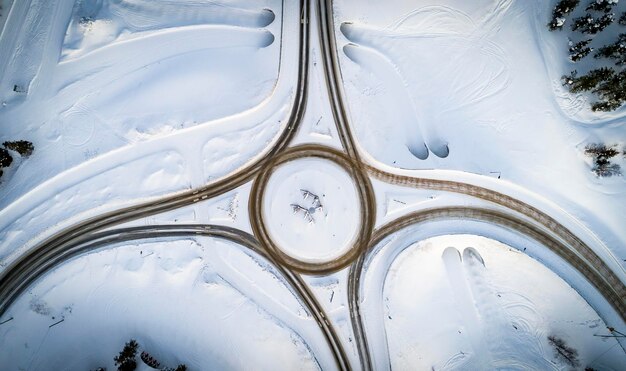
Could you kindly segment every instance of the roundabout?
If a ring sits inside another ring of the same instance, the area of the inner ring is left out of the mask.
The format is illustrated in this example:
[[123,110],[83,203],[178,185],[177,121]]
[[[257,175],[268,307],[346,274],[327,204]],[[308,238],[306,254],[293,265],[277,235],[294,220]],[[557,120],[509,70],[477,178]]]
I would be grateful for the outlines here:
[[[253,231],[268,252],[275,260],[296,271],[311,274],[327,274],[342,269],[356,259],[366,247],[372,233],[375,219],[375,201],[371,183],[358,164],[339,151],[317,145],[305,145],[287,149],[261,170],[252,187],[249,209]],[[280,209],[292,211],[288,215],[290,220],[282,220],[272,214]],[[306,185],[317,179],[328,180],[318,189],[308,189]],[[315,169],[305,167],[313,163],[323,167]],[[326,244],[324,249],[318,248],[321,243]],[[272,195],[271,202],[268,192]]]
[[[606,329],[623,328],[626,315],[624,272],[594,233],[569,222],[565,215],[545,206],[540,196],[520,196],[510,184],[482,182],[451,172],[431,176],[421,170],[407,171],[400,167],[384,166],[362,150],[352,133],[353,129],[343,96],[341,70],[334,27],[332,2],[321,0],[317,4],[317,18],[308,14],[314,2],[302,1],[294,15],[299,28],[297,83],[279,132],[271,146],[226,176],[198,182],[181,192],[91,215],[42,232],[37,238],[20,248],[0,265],[0,327],[0,337],[12,341],[6,334],[17,331],[13,326],[28,317],[15,304],[26,297],[31,289],[71,260],[133,242],[155,240],[159,243],[215,238],[232,243],[230,251],[250,250],[249,260],[259,272],[275,271],[272,282],[279,280],[299,305],[293,313],[324,337],[319,342],[324,350],[309,352],[304,341],[298,343],[298,347],[313,362],[317,353],[328,353],[327,363],[341,370],[386,368],[392,363],[392,359],[378,356],[375,343],[380,337],[372,322],[378,321],[380,325],[395,318],[428,311],[428,297],[437,297],[440,290],[431,288],[433,295],[418,295],[410,278],[415,271],[426,272],[436,264],[451,272],[447,280],[462,284],[475,277],[458,272],[483,273],[484,260],[473,250],[460,245],[444,254],[438,250],[429,266],[424,254],[414,253],[409,269],[391,260],[382,270],[390,274],[390,292],[403,287],[407,302],[392,303],[384,316],[368,316],[366,294],[376,290],[366,276],[387,243],[399,245],[398,252],[420,242],[417,236],[433,233],[432,224],[445,223],[445,235],[457,234],[465,224],[489,225],[484,236],[494,239],[493,226],[515,237],[523,236],[554,257],[560,266],[567,266],[567,274],[585,283],[580,302],[588,301]],[[265,293],[264,283],[256,276],[244,280],[233,273],[231,282],[220,278],[224,271],[213,270],[216,255],[205,255],[205,248],[214,252],[224,247],[222,242],[193,245],[199,257],[190,258],[189,266],[206,262],[206,267],[198,267],[196,274],[201,280],[189,278],[190,285],[214,288],[216,283],[238,282],[245,295],[228,291],[223,301],[240,302],[245,314],[258,315],[248,301],[255,296],[260,302],[270,298],[274,300],[267,316],[286,301]],[[307,75],[313,72],[318,59],[324,76],[340,150],[313,141],[295,146],[292,139],[303,132],[308,94],[316,92],[307,85]],[[195,215],[208,210],[206,202],[231,192],[248,200],[247,208],[237,216],[236,207],[231,208],[233,225],[207,224]],[[372,181],[413,195],[418,203],[407,206],[406,210],[376,224],[385,192],[373,187]],[[138,278],[142,264],[163,270],[176,282],[178,273],[191,271],[159,256],[146,255],[140,247],[138,255],[129,260],[128,277],[119,286]],[[194,220],[186,225],[176,219],[150,224],[151,218],[179,209],[193,210]],[[456,203],[418,204],[421,191],[458,196]],[[309,64],[309,27],[318,26],[319,46]],[[505,259],[478,248],[490,268]],[[426,315],[413,325],[415,333],[434,325]],[[241,262],[228,252],[223,263],[229,269]],[[397,354],[415,355],[412,349],[404,350],[404,344],[393,344]],[[155,306],[177,303],[179,292],[172,288],[172,299],[166,303],[154,302]],[[471,308],[466,292],[460,291],[461,308]],[[512,333],[506,316],[496,328]],[[398,241],[405,234],[416,240],[402,246]],[[455,346],[433,362],[454,356]],[[624,349],[625,341],[614,337],[615,349]],[[488,358],[477,369],[494,366]],[[488,313],[498,306],[492,303],[481,312]],[[455,296],[457,288],[441,280]],[[255,332],[255,327],[243,328],[246,335]],[[274,324],[268,321],[267,332],[272,333]],[[230,318],[232,312],[224,309],[223,317]],[[16,342],[10,345],[17,350],[23,344]],[[420,281],[428,281],[433,275],[424,275]],[[238,330],[238,321],[227,329]],[[478,297],[483,286],[475,284]],[[297,336],[285,331],[284,338]],[[560,278],[576,289],[564,276]],[[253,270],[240,269],[243,275]],[[450,307],[442,304],[442,313]],[[68,314],[66,326],[73,318]],[[449,331],[455,337],[456,327]],[[179,250],[193,250],[186,246]]]

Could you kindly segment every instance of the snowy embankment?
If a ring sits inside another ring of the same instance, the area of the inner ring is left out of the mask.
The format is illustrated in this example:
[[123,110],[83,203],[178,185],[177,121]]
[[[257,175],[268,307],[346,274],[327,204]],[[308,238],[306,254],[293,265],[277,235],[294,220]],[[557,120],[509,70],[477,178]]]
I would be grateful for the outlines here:
[[[552,87],[560,77],[548,72],[545,65],[556,62],[542,55],[542,38],[550,37],[548,29],[536,26],[547,22],[551,10],[548,4],[540,2],[491,1],[467,2],[448,0],[409,2],[398,1],[367,5],[354,1],[338,2],[335,7],[339,55],[353,128],[362,149],[369,161],[390,171],[425,177],[466,181],[510,194],[547,212],[580,236],[623,276],[626,257],[626,182],[623,177],[597,178],[590,170],[590,160],[582,154],[585,144],[595,142],[623,145],[626,141],[622,121],[603,126],[584,126],[564,116]],[[559,58],[567,58],[566,42]],[[626,162],[619,157],[616,162],[624,167]],[[440,169],[427,171],[411,170]]]
[[[240,2],[228,7],[210,3],[199,13],[191,1],[177,4],[178,12],[166,13],[167,3],[138,2],[101,2],[102,8],[83,9],[82,3],[31,0],[30,5],[17,1],[15,14],[25,13],[25,20],[16,16],[8,19],[9,32],[3,34],[0,43],[16,51],[6,63],[1,82],[4,104],[0,111],[3,122],[21,124],[2,127],[2,139],[29,138],[36,146],[35,153],[16,169],[5,174],[1,184],[3,196],[0,202],[0,258],[5,258],[17,248],[25,245],[39,233],[47,235],[80,219],[144,199],[200,186],[231,173],[262,153],[282,130],[293,100],[297,63],[279,64],[279,60],[290,60],[297,55],[298,4],[285,4],[275,1],[251,4]],[[28,86],[28,95],[15,94],[10,87],[16,84]],[[136,19],[135,6],[140,6],[146,18]],[[89,18],[88,27],[75,24]],[[72,32],[65,36],[68,21]],[[83,40],[76,36],[83,31]]]
[[117,245],[79,257],[51,272],[17,300],[4,317],[13,319],[0,326],[0,363],[13,369],[44,370],[56,369],[89,370],[99,367],[114,368],[113,358],[130,338],[136,339],[141,347],[165,365],[174,366],[183,362],[191,370],[218,369],[245,369],[253,365],[255,369],[271,370],[280,369],[329,369],[334,361],[317,324],[297,300],[280,275],[261,257],[235,244],[217,239],[193,237],[159,242],[141,241],[131,244]]
[[352,179],[341,167],[330,162],[317,159],[301,159],[283,165],[277,168],[268,181],[265,192],[265,201],[263,207],[263,216],[269,232],[281,250],[289,255],[305,261],[313,262],[330,261],[344,254],[351,248],[356,236],[359,232],[360,213],[359,198]]
[[[626,28],[616,20],[626,11],[626,2],[615,1],[611,11],[617,19],[608,26],[601,32],[592,35],[571,31],[573,20],[589,13],[585,10],[592,1],[581,1],[574,11],[567,15],[562,30],[546,32],[545,16],[546,10],[544,4],[535,7],[534,25],[536,28],[535,35],[545,62],[545,68],[551,81],[557,103],[564,116],[575,124],[595,126],[623,126],[626,111],[626,107],[622,107],[614,111],[604,112],[591,110],[591,104],[597,100],[595,96],[585,93],[572,94],[563,86],[561,77],[575,70],[580,74],[584,74],[593,69],[603,67],[613,67],[613,62],[591,57],[598,49],[617,40],[618,35],[625,32]],[[574,62],[569,58],[568,49],[570,40],[575,44],[582,40],[591,40],[589,46],[594,52],[581,60]],[[550,7],[553,8],[557,1],[550,1]],[[623,135],[618,139],[623,141]],[[591,13],[597,16],[596,12]]]
[[[623,351],[614,338],[603,338],[595,335],[610,335],[605,324],[581,297],[553,272],[522,253],[503,244],[486,238],[465,235],[445,236],[418,241],[413,230],[383,244],[382,251],[372,262],[366,275],[367,289],[362,307],[376,368],[386,368],[390,364],[393,369],[491,369],[500,367],[543,370],[568,368],[567,362],[557,356],[554,349],[549,343],[548,336],[556,336],[578,351],[579,366],[597,369],[620,369],[624,366]],[[539,247],[521,243],[534,251]]]

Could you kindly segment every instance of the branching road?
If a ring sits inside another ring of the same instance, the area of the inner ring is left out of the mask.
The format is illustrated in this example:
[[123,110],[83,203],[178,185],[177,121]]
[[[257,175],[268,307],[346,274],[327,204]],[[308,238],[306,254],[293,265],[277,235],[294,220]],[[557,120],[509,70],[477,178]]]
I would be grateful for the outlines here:
[[[387,237],[407,227],[435,220],[466,219],[490,223],[522,234],[536,241],[558,255],[584,276],[612,306],[622,319],[626,320],[626,287],[616,274],[598,255],[577,236],[552,217],[531,205],[504,194],[489,189],[451,180],[438,180],[394,174],[380,169],[374,164],[364,162],[355,139],[351,131],[345,103],[335,33],[332,2],[328,0],[317,0],[316,7],[320,26],[318,30],[324,63],[325,77],[334,118],[344,152],[315,144],[288,147],[300,125],[305,110],[307,90],[310,8],[308,0],[301,0],[299,39],[299,69],[294,102],[286,127],[276,142],[262,158],[228,177],[199,189],[99,215],[63,230],[26,252],[0,273],[0,318],[14,300],[39,278],[51,269],[80,254],[115,243],[141,239],[199,235],[227,239],[251,250],[271,261],[317,322],[334,356],[338,369],[352,369],[341,341],[324,311],[302,279],[301,274],[328,274],[349,266],[348,301],[361,369],[372,370],[371,356],[360,310],[361,280],[364,273],[364,264],[376,251],[376,246]],[[265,225],[262,210],[266,182],[274,169],[284,163],[304,158],[318,158],[334,162],[346,170],[353,180],[360,199],[360,214],[361,232],[349,251],[334,260],[317,263],[304,262],[285,253],[273,241]],[[250,181],[253,182],[248,208],[254,236],[232,228],[204,225],[175,225],[112,229],[117,225],[140,218],[186,206],[223,194]],[[506,211],[472,207],[446,207],[416,211],[375,229],[376,211],[375,197],[370,178],[406,187],[451,192],[483,200],[501,207]]]
[[91,233],[76,244],[68,245],[60,250],[47,251],[28,261],[31,266],[22,272],[11,277],[15,285],[21,284],[25,288],[50,270],[77,256],[108,246],[120,243],[158,238],[174,237],[185,238],[202,236],[223,239],[244,247],[263,257],[272,263],[288,285],[292,288],[298,299],[319,325],[323,335],[335,357],[336,364],[342,369],[348,369],[347,359],[338,337],[333,327],[326,317],[322,307],[299,275],[275,263],[255,237],[243,231],[230,227],[215,225],[190,224],[192,225],[155,225],[117,229]]
[[[360,279],[363,273],[363,264],[378,242],[387,236],[409,225],[436,219],[452,218],[461,219],[476,219],[500,225],[517,231],[541,243],[566,261],[587,278],[590,282],[618,312],[622,319],[626,321],[626,286],[595,252],[573,233],[553,218],[534,207],[507,195],[481,187],[456,181],[438,180],[393,174],[377,168],[372,164],[366,164],[361,160],[356,142],[351,132],[342,88],[343,84],[338,59],[334,24],[332,0],[319,0],[318,5],[318,13],[320,17],[320,26],[319,30],[326,71],[327,86],[333,108],[333,114],[342,145],[357,169],[381,181],[408,187],[458,193],[485,200],[510,209],[511,213],[498,213],[491,211],[472,208],[448,208],[425,210],[412,213],[388,224],[375,231],[367,252],[359,255],[350,268],[348,287],[349,302],[353,328],[362,367],[366,370],[372,369],[371,359],[359,309]],[[515,216],[517,212],[536,222],[531,224]]]
[[286,127],[275,144],[266,155],[235,173],[218,181],[197,189],[101,214],[64,229],[31,249],[5,269],[0,276],[0,315],[6,310],[7,306],[22,290],[15,290],[15,284],[13,277],[33,269],[29,264],[38,260],[40,256],[50,256],[50,254],[61,254],[65,250],[77,245],[88,239],[90,234],[128,222],[133,220],[183,207],[212,198],[232,190],[252,180],[262,167],[272,158],[286,148],[297,131],[304,113],[308,80],[309,18],[309,9],[307,0],[301,0],[301,7],[302,22],[300,22],[299,43],[299,58],[298,77],[296,85],[294,103],[289,116]]

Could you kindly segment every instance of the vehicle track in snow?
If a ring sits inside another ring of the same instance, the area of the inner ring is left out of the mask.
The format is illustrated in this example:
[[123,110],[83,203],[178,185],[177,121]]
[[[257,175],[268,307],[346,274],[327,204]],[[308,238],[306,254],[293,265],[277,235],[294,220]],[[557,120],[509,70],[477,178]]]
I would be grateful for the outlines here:
[[[371,177],[389,183],[407,187],[452,192],[478,198],[507,208],[511,212],[506,214],[485,209],[470,208],[447,208],[424,210],[411,213],[375,230],[366,253],[360,255],[350,268],[348,291],[350,310],[359,356],[363,369],[369,370],[373,369],[365,332],[359,309],[360,299],[360,280],[363,273],[363,264],[378,242],[409,225],[442,218],[475,219],[497,224],[521,233],[541,243],[566,261],[583,275],[605,298],[619,314],[622,319],[626,321],[626,286],[601,258],[577,236],[549,215],[530,205],[507,195],[481,187],[461,182],[423,178],[394,174],[365,163],[360,158],[358,145],[352,135],[342,88],[343,83],[337,55],[338,51],[334,31],[332,0],[319,0],[318,11],[320,18],[320,38],[327,48],[321,48],[324,56],[328,87],[338,132],[343,147],[361,171],[367,172]],[[533,220],[532,224],[518,217],[516,212]]]
[[3,279],[0,289],[0,315],[5,312],[7,308],[20,294],[48,272],[67,261],[76,257],[116,243],[150,239],[172,237],[187,238],[197,236],[213,237],[229,241],[253,251],[269,261],[284,278],[289,287],[318,324],[335,358],[338,368],[343,369],[349,369],[345,354],[335,330],[327,318],[323,309],[300,275],[276,263],[254,236],[240,230],[230,227],[215,225],[189,224],[191,225],[154,225],[115,229],[92,233],[85,236],[78,242],[65,244],[61,250],[49,250],[28,261],[28,266],[18,272],[12,272],[10,286],[5,285],[9,282]]
[[[536,208],[512,197],[489,189],[457,181],[422,178],[391,173],[363,161],[358,145],[352,134],[343,94],[343,83],[337,55],[338,49],[335,36],[332,1],[317,0],[317,10],[320,23],[319,32],[326,79],[333,115],[345,153],[322,145],[310,144],[287,148],[302,120],[306,106],[309,43],[309,1],[303,0],[301,6],[299,69],[295,100],[286,128],[267,155],[224,179],[198,189],[106,213],[86,220],[63,230],[27,251],[0,272],[0,317],[14,300],[47,271],[69,259],[90,249],[124,241],[169,236],[210,235],[231,240],[257,251],[273,263],[286,279],[314,316],[331,348],[339,369],[351,369],[341,341],[324,311],[298,273],[326,274],[350,266],[348,285],[349,309],[361,368],[367,370],[373,369],[367,340],[359,308],[361,281],[364,271],[364,263],[376,251],[375,247],[383,240],[406,227],[435,220],[466,219],[491,223],[520,233],[538,242],[561,257],[582,274],[606,299],[615,309],[622,319],[626,319],[626,288],[615,272],[588,246],[577,236],[552,217]],[[307,157],[326,158],[345,165],[361,193],[362,224],[365,228],[364,237],[354,246],[349,255],[312,267],[297,261],[287,262],[264,231],[261,207],[263,178],[284,161]],[[254,182],[249,207],[255,237],[231,228],[202,225],[153,226],[136,228],[110,229],[123,223],[200,202],[223,194],[253,180]],[[451,192],[483,200],[506,208],[507,212],[475,207],[445,207],[415,211],[374,229],[376,208],[375,196],[370,183],[371,178],[406,187]]]

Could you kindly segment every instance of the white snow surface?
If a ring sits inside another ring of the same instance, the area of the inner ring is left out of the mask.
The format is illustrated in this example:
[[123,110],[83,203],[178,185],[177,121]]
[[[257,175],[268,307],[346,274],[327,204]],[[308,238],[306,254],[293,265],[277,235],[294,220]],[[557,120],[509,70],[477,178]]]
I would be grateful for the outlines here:
[[[380,282],[382,292],[373,291],[371,285],[364,300],[366,327],[384,327],[384,337],[372,337],[372,349],[378,368],[386,364],[386,352],[392,369],[495,369],[499,368],[533,370],[568,369],[568,365],[556,357],[546,337],[553,335],[563,339],[570,346],[577,350],[580,364],[600,370],[620,370],[626,366],[623,351],[614,338],[602,338],[594,335],[610,335],[605,324],[584,299],[565,282],[544,266],[517,250],[494,240],[470,235],[437,236],[402,248],[393,259],[384,264],[388,270],[384,275],[368,278]],[[384,320],[368,317],[366,313],[375,313],[383,316]]]
[[[472,182],[492,188],[494,183],[488,178],[500,178],[501,187],[511,184],[552,202],[596,234],[619,260],[623,268],[626,257],[626,181],[623,176],[598,179],[590,170],[592,160],[583,154],[585,144],[601,142],[621,148],[626,144],[624,109],[618,110],[609,117],[603,114],[576,119],[562,111],[563,98],[556,96],[554,86],[560,84],[560,77],[577,67],[567,60],[567,32],[552,33],[546,28],[555,1],[480,0],[474,1],[442,0],[367,2],[347,0],[335,3],[335,25],[341,68],[352,124],[361,149],[369,160],[392,171],[434,178],[467,178],[468,173],[480,175]],[[626,170],[625,156],[619,155],[612,160]],[[606,31],[615,37],[619,29],[613,28]],[[407,170],[434,169],[429,172]]]
[[[63,46],[61,38],[70,19],[80,19],[81,2],[33,0],[15,3],[0,42],[3,48],[17,50],[14,54],[2,53],[6,66],[0,81],[3,93],[0,114],[3,123],[20,122],[21,126],[3,124],[0,140],[30,139],[37,147],[31,157],[8,169],[0,184],[0,257],[4,258],[39,235],[41,239],[75,220],[139,200],[198,187],[237,170],[268,148],[281,130],[293,100],[297,64],[279,62],[297,56],[298,4],[269,1],[251,3],[235,2],[225,5],[218,2],[176,1],[178,12],[164,12],[173,6],[171,2],[97,2],[114,6],[141,6],[146,17],[141,25],[122,17],[127,11],[106,13],[104,6],[93,17],[103,17],[124,32],[104,45],[81,44],[82,55],[58,61]],[[29,86],[27,96],[14,94],[13,84]],[[206,14],[194,11],[200,5],[207,7]],[[32,40],[44,37],[39,48]]]
[[[0,270],[39,241],[68,226],[104,211],[202,186],[237,170],[264,153],[285,126],[295,89],[299,12],[296,1],[119,0],[1,0],[0,71],[0,141],[26,139],[35,143],[35,153],[28,159],[17,159],[0,180]],[[626,282],[626,182],[623,177],[599,179],[590,172],[591,160],[581,153],[588,142],[625,145],[624,108],[610,114],[595,114],[584,107],[589,97],[569,95],[560,85],[560,76],[575,67],[567,59],[567,33],[550,33],[545,26],[555,1],[476,0],[358,1],[334,1],[336,36],[351,124],[364,158],[387,171],[431,178],[463,181],[511,195],[544,211],[578,235]],[[166,365],[184,363],[195,369],[327,369],[335,366],[317,325],[266,261],[230,243],[208,238],[147,240],[114,246],[75,259],[48,273],[15,302],[0,320],[13,319],[0,326],[0,365],[16,369],[89,369],[101,366],[113,368],[112,358],[131,336]],[[380,253],[367,262],[362,307],[376,368],[421,369],[487,369],[503,366],[530,369],[567,369],[554,355],[546,337],[554,333],[578,350],[581,363],[599,370],[625,370],[623,348],[613,339],[592,336],[607,333],[606,324],[623,330],[625,323],[580,274],[544,247],[510,231],[475,221],[458,220],[429,223],[405,230],[380,244]],[[325,260],[345,252],[358,231],[359,208],[354,188],[344,170],[323,160],[299,160],[277,168],[269,183],[263,212],[271,234],[288,254],[309,261]],[[248,183],[220,197],[126,224],[209,223],[239,228],[250,233]],[[315,142],[340,147],[328,100],[313,15],[307,110],[294,144]],[[457,194],[409,189],[373,181],[377,202],[377,227],[405,213],[427,207],[464,206],[499,207]],[[359,365],[346,297],[346,270],[326,277],[304,277],[338,331],[353,366]],[[304,201],[301,188],[322,196],[324,208],[313,212],[315,224],[292,212],[291,203]],[[626,159],[614,158],[626,172]],[[15,84],[29,93],[13,92]]]
[[[290,369],[310,370],[329,367],[333,361],[317,325],[287,287],[281,276],[262,258],[231,243],[211,238],[192,238],[158,242],[141,241],[136,243],[119,245],[82,256],[63,265],[42,279],[15,303],[7,315],[14,318],[0,327],[0,365],[8,370],[94,369],[98,367],[114,368],[113,358],[130,338],[136,339],[142,349],[150,353],[163,365],[174,366],[183,362],[191,369],[248,369],[250,365],[263,370]],[[56,326],[48,327],[60,320],[64,320]]]
[[[348,173],[338,165],[326,160],[312,159],[303,159],[286,163],[275,169],[268,182],[264,197],[263,216],[271,237],[282,251],[293,257],[307,261],[328,261],[341,255],[351,248],[358,231],[360,210],[358,194]],[[304,208],[298,210],[294,205]]]

